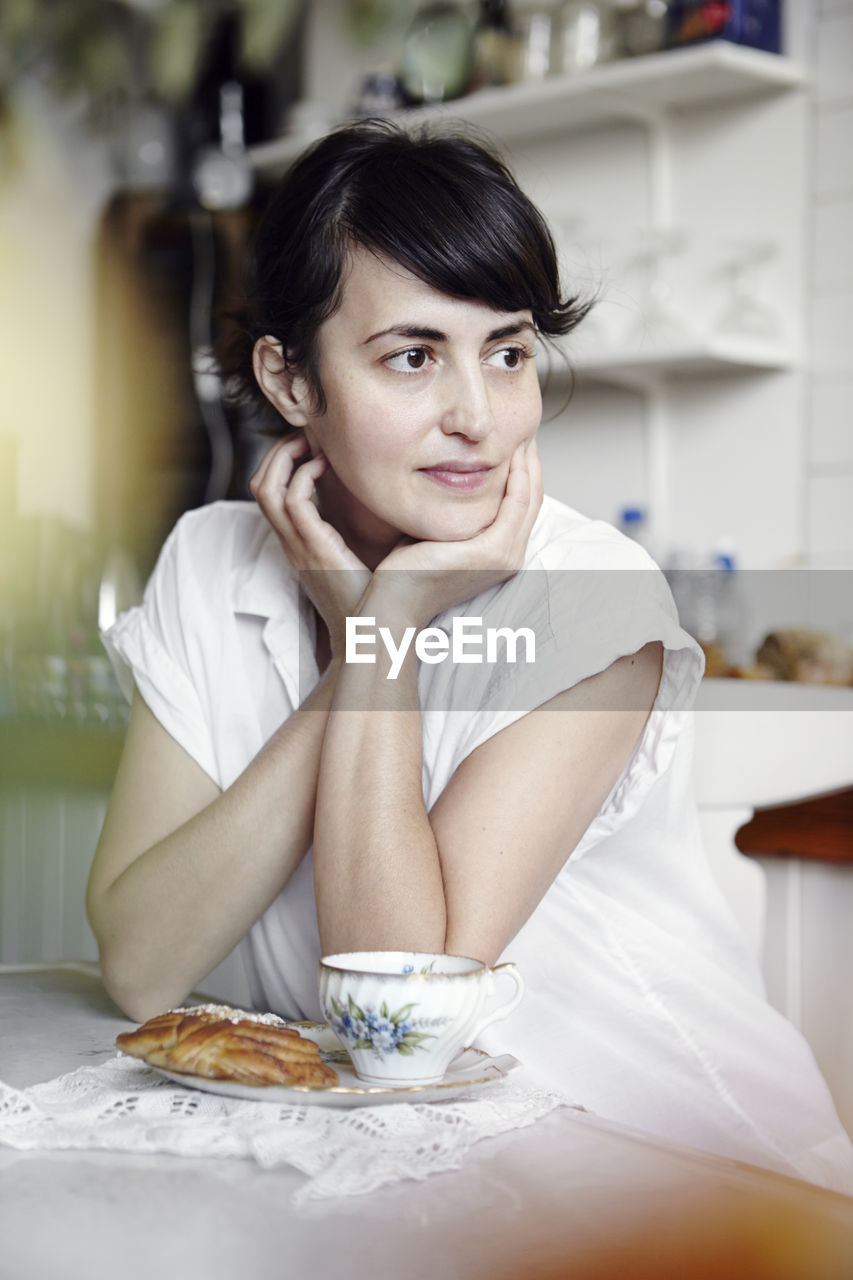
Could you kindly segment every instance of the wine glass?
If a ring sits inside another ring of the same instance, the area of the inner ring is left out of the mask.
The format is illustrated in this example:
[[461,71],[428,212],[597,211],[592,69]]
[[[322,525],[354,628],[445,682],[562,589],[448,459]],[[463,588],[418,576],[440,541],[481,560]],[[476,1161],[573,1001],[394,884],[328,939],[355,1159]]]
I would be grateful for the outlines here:
[[640,275],[639,313],[624,336],[624,341],[629,345],[662,347],[681,344],[693,333],[695,325],[679,302],[672,282],[675,260],[687,248],[687,236],[683,229],[676,227],[649,227],[640,232],[640,245],[629,257],[626,265],[633,268]]
[[771,241],[745,240],[731,244],[723,262],[722,269],[728,280],[728,295],[716,321],[716,331],[721,334],[773,340],[782,336],[778,312],[764,297],[764,280],[768,265],[778,255],[778,246]]

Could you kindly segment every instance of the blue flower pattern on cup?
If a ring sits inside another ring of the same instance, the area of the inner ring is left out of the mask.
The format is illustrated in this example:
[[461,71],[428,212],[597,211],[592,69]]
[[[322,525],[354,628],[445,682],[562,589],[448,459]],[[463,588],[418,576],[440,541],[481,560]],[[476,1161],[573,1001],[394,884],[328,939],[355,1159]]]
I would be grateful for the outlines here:
[[333,997],[331,1001],[334,1016],[330,1025],[348,1049],[372,1049],[378,1059],[396,1053],[411,1057],[425,1040],[435,1038],[433,1034],[416,1031],[411,1015],[416,1005],[411,1003],[392,1013],[383,1001],[378,1011],[371,1006],[359,1007],[350,995],[345,1009]]

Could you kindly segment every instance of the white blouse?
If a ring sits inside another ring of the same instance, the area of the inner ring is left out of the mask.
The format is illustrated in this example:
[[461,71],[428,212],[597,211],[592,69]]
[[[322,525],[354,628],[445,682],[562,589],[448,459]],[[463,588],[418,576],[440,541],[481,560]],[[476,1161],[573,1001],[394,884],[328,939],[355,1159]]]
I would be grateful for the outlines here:
[[[616,785],[540,903],[505,951],[526,980],[525,997],[510,1017],[483,1032],[481,1047],[521,1058],[530,1077],[603,1116],[658,1135],[853,1192],[853,1152],[805,1039],[765,1001],[760,972],[704,859],[692,789],[692,702],[702,674],[702,651],[680,627],[666,580],[641,548],[611,528],[546,497],[529,542],[524,571],[452,611],[491,627],[531,628],[535,636],[535,660],[514,662],[420,664],[419,687],[423,721],[423,794],[429,811],[463,759],[496,732],[570,686],[657,639],[664,645],[663,679],[645,731]],[[254,503],[216,503],[183,516],[165,544],[140,606],[123,615],[103,638],[129,697],[134,683],[159,722],[223,790],[232,783],[318,680],[313,613],[271,529]],[[287,885],[246,936],[240,948],[254,1005],[289,1018],[321,1018],[316,981],[320,951],[310,851]],[[433,623],[450,631],[450,614]]]

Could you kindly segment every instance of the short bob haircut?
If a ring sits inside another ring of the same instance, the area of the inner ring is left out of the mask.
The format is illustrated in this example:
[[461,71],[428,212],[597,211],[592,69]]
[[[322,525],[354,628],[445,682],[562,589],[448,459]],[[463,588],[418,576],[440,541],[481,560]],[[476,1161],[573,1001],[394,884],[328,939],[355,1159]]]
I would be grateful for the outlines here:
[[399,264],[444,295],[479,301],[499,311],[530,310],[538,333],[547,337],[570,333],[591,307],[578,297],[562,297],[555,246],[543,216],[519,187],[503,160],[484,142],[462,134],[409,131],[388,121],[364,121],[336,129],[306,150],[274,191],[257,228],[249,268],[245,303],[234,316],[237,325],[218,347],[219,364],[231,398],[266,403],[252,373],[252,349],[265,334],[280,342],[287,366],[306,377],[318,412],[325,412],[316,341],[319,328],[338,308],[351,251],[359,246]]

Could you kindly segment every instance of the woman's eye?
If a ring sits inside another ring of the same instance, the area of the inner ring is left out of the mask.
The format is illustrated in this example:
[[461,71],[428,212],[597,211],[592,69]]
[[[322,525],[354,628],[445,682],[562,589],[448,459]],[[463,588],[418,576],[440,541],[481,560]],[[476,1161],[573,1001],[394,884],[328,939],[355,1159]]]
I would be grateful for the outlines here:
[[532,354],[520,347],[508,347],[495,352],[490,356],[488,362],[500,368],[511,371],[519,369]]
[[385,362],[390,368],[396,371],[405,373],[418,371],[426,367],[429,359],[429,354],[425,347],[413,347],[394,354],[387,358]]

